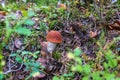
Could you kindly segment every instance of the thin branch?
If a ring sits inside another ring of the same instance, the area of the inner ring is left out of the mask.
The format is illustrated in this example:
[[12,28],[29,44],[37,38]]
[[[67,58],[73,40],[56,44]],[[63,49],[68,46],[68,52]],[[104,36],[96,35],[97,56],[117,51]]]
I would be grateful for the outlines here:
[[12,70],[11,68],[7,71],[2,74],[7,74],[11,72],[15,72],[19,70],[21,70],[22,66],[23,68],[23,62],[20,67],[21,68],[15,69],[17,70]]

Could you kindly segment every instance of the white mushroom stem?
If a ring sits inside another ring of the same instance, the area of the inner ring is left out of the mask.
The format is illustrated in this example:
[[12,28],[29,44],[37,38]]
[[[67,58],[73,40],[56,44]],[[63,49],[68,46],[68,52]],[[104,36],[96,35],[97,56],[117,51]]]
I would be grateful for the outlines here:
[[56,43],[48,42],[47,49],[49,53],[50,51],[51,55],[54,50],[56,46]]

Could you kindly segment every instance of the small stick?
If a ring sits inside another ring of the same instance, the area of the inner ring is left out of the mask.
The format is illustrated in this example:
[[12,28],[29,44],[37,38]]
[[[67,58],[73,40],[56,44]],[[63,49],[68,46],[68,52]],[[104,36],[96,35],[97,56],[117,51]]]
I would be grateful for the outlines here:
[[105,46],[104,45],[103,49],[106,50],[109,43],[109,40],[107,40]]

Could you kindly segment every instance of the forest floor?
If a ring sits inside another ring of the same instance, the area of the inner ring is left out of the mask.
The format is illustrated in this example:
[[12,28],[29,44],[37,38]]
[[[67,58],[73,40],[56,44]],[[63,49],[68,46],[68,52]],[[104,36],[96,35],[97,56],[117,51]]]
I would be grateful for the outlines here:
[[[120,77],[120,72],[119,74],[120,68],[120,32],[120,8],[118,7],[106,7],[103,12],[101,12],[96,17],[97,11],[91,12],[85,7],[83,6],[78,6],[73,8],[68,8],[65,10],[59,10],[55,8],[51,7],[43,7],[39,9],[35,7],[30,7],[30,11],[28,8],[25,12],[25,10],[18,9],[14,11],[14,9],[11,13],[9,10],[4,16],[1,12],[0,15],[0,41],[1,43],[5,43],[2,49],[4,49],[2,51],[4,58],[5,64],[3,68],[4,77],[3,80],[39,80],[94,80],[103,80],[103,79],[107,80],[111,79],[109,77],[105,77],[106,75],[111,76],[116,80]],[[62,36],[62,43],[58,44],[52,54],[53,55],[49,55],[49,53],[45,52],[47,56],[48,57],[43,57],[42,52],[42,48],[44,44],[44,42],[47,42],[46,37],[47,33],[52,30],[55,30],[59,32]],[[98,79],[98,75],[102,75],[103,76],[99,76],[100,78]]]

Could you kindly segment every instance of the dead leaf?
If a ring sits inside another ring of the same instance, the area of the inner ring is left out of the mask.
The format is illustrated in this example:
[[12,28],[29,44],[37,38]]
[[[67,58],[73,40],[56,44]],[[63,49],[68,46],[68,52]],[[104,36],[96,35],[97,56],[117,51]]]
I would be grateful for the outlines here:
[[21,80],[22,80],[26,77],[23,75],[18,75],[18,78]]
[[4,15],[6,15],[6,12],[4,11],[0,11],[0,15],[6,16]]
[[37,24],[32,27],[35,29],[40,29],[38,25]]
[[46,76],[45,74],[41,73],[36,77],[41,78],[42,78]]
[[105,51],[107,48],[109,43],[110,43],[108,39],[106,42],[106,43],[103,48]]
[[22,12],[19,10],[17,10],[15,14],[16,15],[16,19],[17,17],[18,19],[22,17]]
[[120,25],[120,20],[115,20],[114,22]]
[[79,26],[78,27],[82,28],[83,24],[80,22],[75,23]]
[[120,20],[116,20],[111,24],[109,24],[109,28],[111,29],[120,30]]
[[22,41],[21,43],[20,39],[16,38],[14,42],[15,47],[19,49],[22,45]]
[[101,71],[102,69],[103,71],[103,67],[99,64],[95,65],[97,66],[97,70]]
[[47,57],[47,56],[49,53],[47,49],[48,42],[41,42],[41,53],[42,57]]
[[40,64],[44,67],[46,67],[46,62],[48,61],[44,58],[38,58],[37,62],[42,63]]
[[38,72],[34,74],[33,77],[38,78],[44,78],[46,75],[43,73]]
[[61,3],[61,2],[58,1],[57,7],[62,9],[67,10],[67,6],[66,5]]
[[0,21],[4,21],[6,14],[6,12],[4,11],[0,11]]
[[87,11],[84,7],[81,7],[79,8],[81,12],[85,14]]
[[92,31],[91,30],[89,35],[91,38],[95,38],[97,35],[97,31],[94,32]]
[[5,80],[14,80],[14,77],[13,76],[9,76],[11,77]]
[[46,62],[46,59],[44,58],[38,58],[37,62],[44,63]]

